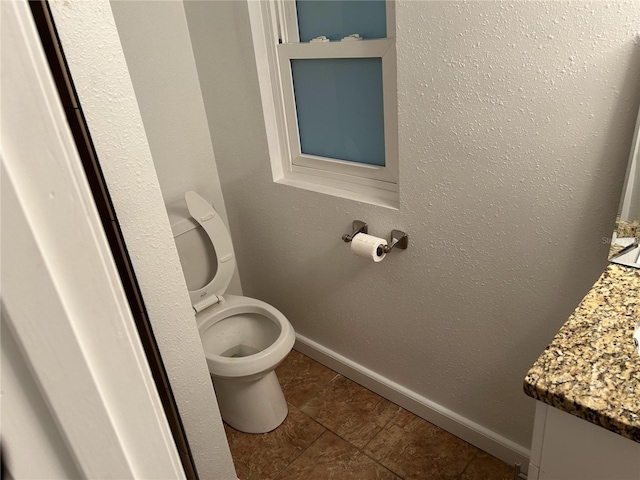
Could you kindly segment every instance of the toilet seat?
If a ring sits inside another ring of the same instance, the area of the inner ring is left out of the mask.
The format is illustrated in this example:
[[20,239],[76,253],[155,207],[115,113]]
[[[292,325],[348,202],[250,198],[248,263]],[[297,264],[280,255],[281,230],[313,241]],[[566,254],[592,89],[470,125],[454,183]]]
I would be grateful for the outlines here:
[[[212,375],[222,378],[242,378],[251,379],[278,365],[292,348],[295,342],[295,334],[292,327],[284,315],[274,307],[260,300],[247,297],[232,295],[226,295],[225,301],[216,306],[208,316],[205,312],[197,317],[197,325],[203,345],[208,368]],[[264,317],[275,324],[280,330],[277,337],[270,346],[252,355],[239,358],[224,357],[213,353],[207,347],[207,329],[228,318],[244,314],[254,314]]]
[[221,218],[213,208],[199,195],[192,191],[187,191],[184,196],[189,213],[194,221],[198,223],[206,233],[213,246],[217,259],[217,270],[210,282],[197,290],[189,291],[192,304],[197,313],[220,301],[220,297],[226,290],[235,271],[234,253],[231,238]]

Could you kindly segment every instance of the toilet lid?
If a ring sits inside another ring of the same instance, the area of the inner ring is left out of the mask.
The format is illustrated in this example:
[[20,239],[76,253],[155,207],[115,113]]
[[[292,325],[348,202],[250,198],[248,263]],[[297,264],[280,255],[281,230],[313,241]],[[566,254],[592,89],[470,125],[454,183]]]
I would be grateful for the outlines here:
[[198,312],[219,301],[218,296],[225,292],[235,271],[234,253],[231,238],[221,218],[210,204],[195,192],[189,191],[184,194],[189,213],[194,220],[202,227],[210,240],[215,251],[217,259],[217,269],[215,274],[208,284],[197,290],[189,292],[194,309]]

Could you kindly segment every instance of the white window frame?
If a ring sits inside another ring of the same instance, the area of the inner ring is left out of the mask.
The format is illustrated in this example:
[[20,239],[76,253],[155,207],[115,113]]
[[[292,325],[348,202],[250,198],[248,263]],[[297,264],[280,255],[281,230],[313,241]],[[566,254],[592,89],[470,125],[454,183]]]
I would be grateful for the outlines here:
[[[398,208],[398,161],[395,26],[395,2],[386,0],[387,38],[343,42],[337,41],[312,43],[299,41],[295,0],[270,0],[257,2],[248,2],[268,141],[274,181],[306,189],[394,208]],[[291,59],[312,59],[317,58],[382,58],[385,152],[385,167],[311,155],[301,153],[291,67]]]

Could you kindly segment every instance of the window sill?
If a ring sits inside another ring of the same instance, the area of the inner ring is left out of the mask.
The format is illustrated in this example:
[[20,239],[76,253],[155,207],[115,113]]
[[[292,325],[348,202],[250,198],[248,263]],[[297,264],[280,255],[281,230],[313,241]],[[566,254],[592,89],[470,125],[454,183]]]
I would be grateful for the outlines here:
[[397,210],[399,209],[399,192],[382,189],[368,186],[354,185],[354,184],[333,179],[328,179],[312,175],[294,172],[287,172],[285,175],[278,178],[274,178],[274,182],[279,184],[286,185],[332,196],[343,198],[360,202]]

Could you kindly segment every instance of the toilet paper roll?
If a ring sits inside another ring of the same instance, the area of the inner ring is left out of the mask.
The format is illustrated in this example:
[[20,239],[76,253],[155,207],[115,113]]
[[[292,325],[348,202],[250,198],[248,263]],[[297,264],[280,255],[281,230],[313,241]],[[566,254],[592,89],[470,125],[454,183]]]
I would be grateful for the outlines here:
[[388,245],[385,239],[362,233],[359,233],[354,236],[351,242],[351,252],[358,256],[371,259],[375,262],[380,262],[386,255],[383,248]]

